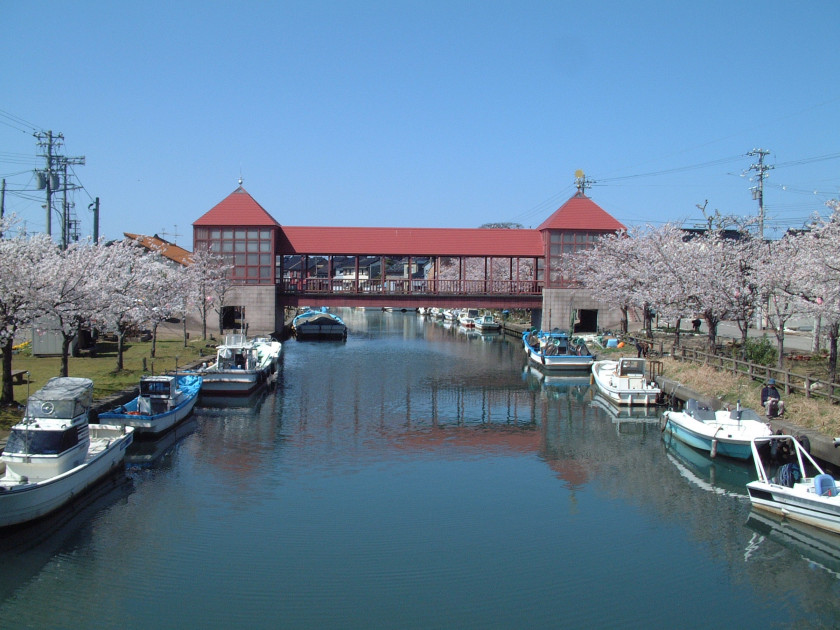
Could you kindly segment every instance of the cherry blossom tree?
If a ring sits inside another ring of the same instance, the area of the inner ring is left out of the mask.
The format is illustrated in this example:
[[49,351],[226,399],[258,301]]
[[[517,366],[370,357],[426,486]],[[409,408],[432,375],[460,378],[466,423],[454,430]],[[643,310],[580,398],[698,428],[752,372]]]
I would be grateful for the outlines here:
[[[13,387],[11,378],[13,349],[15,337],[21,329],[31,324],[39,314],[38,308],[39,298],[46,285],[46,279],[40,273],[41,261],[54,251],[55,245],[48,236],[41,234],[30,237],[20,233],[17,237],[0,239],[0,346],[3,354],[2,365],[3,386],[0,404],[9,405],[14,403]],[[0,222],[0,232],[7,235],[17,219],[13,215]]]
[[76,242],[64,250],[56,248],[43,258],[39,267],[39,272],[45,280],[45,287],[39,297],[39,307],[44,322],[48,322],[50,330],[56,331],[62,336],[62,346],[60,376],[68,376],[70,347],[73,340],[79,333],[82,327],[90,322],[96,306],[94,298],[95,291],[91,284],[93,266],[96,262],[96,248],[89,243]]
[[[220,315],[227,294],[232,284],[229,278],[229,274],[232,266],[226,258],[219,254],[203,249],[197,249],[192,256],[192,263],[188,268],[189,284],[193,287],[188,299],[198,310],[202,323],[202,338],[207,340],[207,316],[210,310],[217,304],[222,305],[217,309]],[[220,316],[219,327],[221,333],[222,325]]]

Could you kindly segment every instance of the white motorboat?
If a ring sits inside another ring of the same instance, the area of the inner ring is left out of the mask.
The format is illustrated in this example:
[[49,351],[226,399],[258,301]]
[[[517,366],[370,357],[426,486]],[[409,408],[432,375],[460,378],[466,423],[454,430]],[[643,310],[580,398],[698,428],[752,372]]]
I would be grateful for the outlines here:
[[556,371],[589,371],[595,359],[584,342],[571,339],[565,332],[555,329],[550,332],[544,331],[525,331],[522,336],[524,349],[530,360],[545,370]]
[[[832,476],[828,475],[795,437],[788,435],[773,435],[752,439],[751,449],[758,479],[747,483],[747,490],[753,507],[763,510],[822,529],[840,534],[840,489]],[[775,441],[783,441],[794,447],[791,461],[778,466],[773,477],[768,472],[769,463],[765,463],[766,453]]]
[[29,398],[23,419],[13,426],[0,460],[6,465],[4,476],[0,480],[0,527],[20,524],[49,514],[94,484],[108,473],[122,466],[126,449],[132,443],[133,427],[89,424],[89,413],[92,402],[93,382],[87,378],[55,377]]
[[197,401],[203,378],[199,374],[183,373],[176,376],[169,375],[147,376],[141,377],[138,396],[133,400],[110,411],[99,414],[99,419],[112,424],[133,426],[136,433],[157,434],[164,432],[183,420],[190,414]]
[[664,425],[663,431],[693,447],[708,452],[713,458],[718,454],[738,459],[747,460],[752,455],[751,446],[753,439],[772,435],[772,431],[769,424],[759,417],[755,411],[738,406],[734,409],[729,409],[714,411],[693,399],[689,399],[682,411],[670,410],[663,412]]
[[622,357],[617,360],[606,360],[596,361],[592,367],[593,380],[603,395],[618,405],[639,405],[648,406],[657,404],[662,391],[649,378],[647,361],[643,358]]
[[458,315],[458,323],[465,328],[471,328],[475,327],[475,322],[479,315],[479,309],[473,308],[468,308],[470,309],[461,310]]
[[484,332],[499,331],[502,325],[495,319],[493,315],[489,313],[485,313],[474,319],[474,325],[477,330]]
[[244,334],[226,334],[225,343],[217,347],[216,361],[208,366],[200,368],[199,373],[203,379],[200,394],[214,396],[247,396],[270,381],[276,373],[283,344],[274,340],[260,337],[249,340]]

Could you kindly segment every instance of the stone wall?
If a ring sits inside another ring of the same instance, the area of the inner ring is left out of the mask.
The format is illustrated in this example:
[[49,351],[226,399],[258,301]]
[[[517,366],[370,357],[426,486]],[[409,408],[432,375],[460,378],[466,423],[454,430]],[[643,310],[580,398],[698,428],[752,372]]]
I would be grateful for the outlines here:
[[570,329],[570,323],[572,310],[592,310],[597,311],[597,327],[601,330],[609,329],[616,330],[620,327],[621,315],[620,310],[602,302],[592,299],[588,291],[584,289],[552,289],[546,288],[543,292],[543,306],[540,321],[531,323],[544,330],[555,328],[566,330]]

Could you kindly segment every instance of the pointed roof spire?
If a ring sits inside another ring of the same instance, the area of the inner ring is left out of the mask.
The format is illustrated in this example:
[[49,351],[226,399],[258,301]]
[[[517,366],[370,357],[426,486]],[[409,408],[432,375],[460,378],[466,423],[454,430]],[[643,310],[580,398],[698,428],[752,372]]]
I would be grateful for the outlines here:
[[278,222],[241,186],[241,179],[240,186],[236,190],[192,224],[195,226],[279,226]]
[[538,227],[540,231],[548,229],[561,230],[576,230],[583,231],[606,232],[622,231],[628,229],[579,190],[576,194],[565,203]]

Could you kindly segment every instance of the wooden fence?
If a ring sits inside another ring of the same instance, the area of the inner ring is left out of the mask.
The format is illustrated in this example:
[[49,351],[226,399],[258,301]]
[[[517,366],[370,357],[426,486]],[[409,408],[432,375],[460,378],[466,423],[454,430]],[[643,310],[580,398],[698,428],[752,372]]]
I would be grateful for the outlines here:
[[778,386],[784,389],[785,394],[793,393],[801,393],[807,398],[824,398],[836,405],[840,400],[840,383],[834,383],[818,379],[808,375],[804,375],[768,366],[753,363],[733,357],[720,354],[713,354],[690,348],[682,347],[676,349],[673,355],[674,359],[708,365],[718,369],[746,375],[753,379],[766,381],[770,378],[774,378]]

